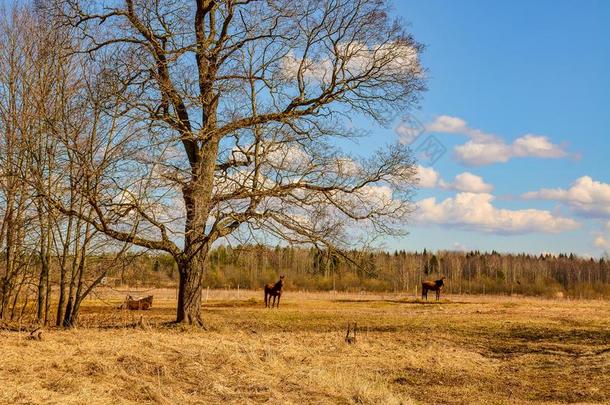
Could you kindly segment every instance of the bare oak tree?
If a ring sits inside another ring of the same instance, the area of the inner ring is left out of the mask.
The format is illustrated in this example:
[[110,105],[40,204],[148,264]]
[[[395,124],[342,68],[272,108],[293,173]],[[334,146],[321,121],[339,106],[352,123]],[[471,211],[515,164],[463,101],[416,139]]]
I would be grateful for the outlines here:
[[51,11],[83,41],[82,51],[96,63],[90,82],[94,92],[96,140],[78,150],[84,179],[77,191],[86,196],[91,215],[74,211],[53,199],[54,206],[91,224],[94,228],[118,240],[171,253],[178,265],[180,278],[176,321],[201,325],[201,291],[206,257],[214,242],[238,232],[263,233],[282,240],[330,248],[353,241],[364,232],[391,234],[398,232],[412,208],[410,199],[416,171],[408,148],[393,144],[361,158],[348,154],[338,146],[359,135],[349,124],[349,117],[356,116],[387,124],[396,113],[414,104],[425,84],[418,58],[420,47],[389,14],[389,6],[385,0],[187,0],[113,0],[97,2],[62,0]]

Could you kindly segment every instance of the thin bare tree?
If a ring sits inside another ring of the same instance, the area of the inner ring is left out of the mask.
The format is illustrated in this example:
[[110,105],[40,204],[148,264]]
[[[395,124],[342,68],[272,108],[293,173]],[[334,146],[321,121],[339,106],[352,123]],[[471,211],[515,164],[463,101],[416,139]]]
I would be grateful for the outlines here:
[[[58,290],[55,325],[73,326],[77,321],[80,305],[128,248],[129,244],[111,239],[81,218],[93,210],[86,202],[86,194],[78,191],[95,185],[96,176],[83,176],[79,158],[83,156],[93,157],[91,140],[98,139],[91,133],[103,128],[94,121],[99,107],[90,97],[91,89],[86,79],[87,67],[84,55],[73,52],[73,44],[78,42],[71,32],[53,24],[53,18],[46,13],[48,2],[38,1],[33,3],[15,4],[0,18],[0,246],[2,253],[0,260],[0,318],[22,318],[32,296],[36,298],[35,317],[39,323],[48,323],[51,318],[51,286],[58,284]],[[56,201],[80,215],[65,215],[51,203]],[[53,195],[54,199],[44,198]]]
[[2,277],[0,281],[0,318],[7,316],[9,310],[13,319],[18,298],[22,293],[28,296],[30,287],[35,276],[31,270],[33,264],[39,261],[34,258],[39,239],[36,234],[37,217],[34,209],[32,189],[23,179],[25,173],[30,172],[33,163],[28,148],[29,138],[37,125],[33,119],[36,114],[36,104],[29,95],[35,86],[31,77],[34,69],[34,57],[35,47],[25,31],[14,29],[20,24],[28,22],[28,18],[20,14],[18,8],[12,8],[0,20],[0,216],[0,246],[2,250]]

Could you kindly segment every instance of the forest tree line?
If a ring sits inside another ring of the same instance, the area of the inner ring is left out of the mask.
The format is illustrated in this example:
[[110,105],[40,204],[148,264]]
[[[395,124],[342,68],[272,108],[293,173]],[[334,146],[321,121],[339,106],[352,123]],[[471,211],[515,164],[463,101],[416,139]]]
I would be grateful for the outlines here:
[[[302,247],[271,246],[259,245],[223,246],[214,247],[209,256],[203,286],[212,289],[260,289],[264,284],[276,281],[280,274],[285,274],[287,291],[397,292],[412,296],[421,293],[421,281],[446,277],[445,292],[451,294],[523,295],[556,298],[610,298],[610,261],[607,255],[601,259],[585,258],[572,254],[549,255],[505,254],[474,251],[468,252],[442,251],[433,252],[381,251],[353,251],[334,252]],[[112,288],[118,291],[146,288],[177,288],[179,274],[177,266],[171,255],[123,250],[111,253],[101,253],[100,246],[108,247],[108,241],[95,241],[100,235],[93,234],[80,241],[73,241],[59,251],[52,249],[43,257],[35,246],[17,245],[21,250],[12,257],[5,252],[0,255],[0,267],[5,275],[0,281],[1,305],[0,319],[17,321],[23,318],[39,318],[40,323],[55,323],[66,326],[76,325],[80,304],[99,288]],[[18,239],[21,244],[28,240]]]
[[[236,247],[220,246],[211,251],[209,257],[209,269],[204,278],[204,285],[210,288],[232,288],[259,289],[266,283],[275,281],[280,274],[286,275],[287,289],[297,290],[403,292],[410,294],[420,293],[421,281],[446,276],[446,292],[453,294],[516,294],[551,297],[592,298],[610,297],[610,263],[607,258],[596,259],[579,257],[573,254],[541,255],[442,251],[436,252],[376,251],[372,252],[352,251],[331,254],[327,251],[310,248],[287,247],[258,245],[245,245]],[[163,255],[143,255],[121,267],[121,271],[112,271],[106,282],[114,285],[165,286],[172,287],[175,283],[177,271],[170,258]]]

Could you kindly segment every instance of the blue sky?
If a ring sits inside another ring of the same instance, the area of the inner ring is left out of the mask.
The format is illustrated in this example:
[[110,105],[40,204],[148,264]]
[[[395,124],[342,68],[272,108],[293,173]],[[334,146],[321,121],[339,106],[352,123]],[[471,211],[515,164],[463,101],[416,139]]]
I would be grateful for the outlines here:
[[[424,208],[415,215],[407,237],[387,241],[386,248],[411,250],[462,248],[521,252],[569,252],[597,256],[610,249],[610,11],[610,1],[499,1],[404,0],[395,2],[395,12],[409,23],[409,31],[427,47],[421,59],[429,71],[428,91],[424,95],[419,109],[411,114],[428,129],[413,145],[433,134],[448,150],[437,162],[422,162],[422,187],[416,198]],[[376,137],[361,144],[397,137],[396,124],[393,129],[378,131]]]
[[[423,96],[419,108],[409,114],[426,130],[411,144],[416,149],[430,139],[436,140],[447,150],[437,161],[422,159],[420,170],[421,187],[415,198],[419,206],[406,229],[408,236],[384,241],[387,249],[469,249],[509,252],[570,252],[597,257],[610,250],[610,0],[507,0],[501,1],[467,0],[394,0],[396,15],[407,23],[409,32],[427,47],[420,58],[427,71],[429,89]],[[389,128],[371,128],[363,122],[356,123],[373,130],[371,136],[347,147],[365,154],[379,145],[400,139],[405,142],[404,122],[398,120]]]

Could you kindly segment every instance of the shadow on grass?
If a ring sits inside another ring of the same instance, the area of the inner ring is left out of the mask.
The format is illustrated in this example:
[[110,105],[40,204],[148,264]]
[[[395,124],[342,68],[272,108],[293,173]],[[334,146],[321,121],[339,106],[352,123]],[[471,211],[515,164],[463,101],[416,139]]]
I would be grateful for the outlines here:
[[247,300],[235,300],[213,301],[201,304],[203,308],[210,308],[241,307],[247,307],[245,308],[254,307],[259,307],[264,308],[264,304],[262,300],[258,300],[254,298],[251,298]]
[[453,301],[446,299],[442,299],[438,301],[434,300],[429,301],[418,299],[379,299],[375,300],[369,299],[335,299],[330,302],[337,303],[361,303],[365,304],[376,303],[401,304],[424,305],[429,305],[462,304],[473,304],[470,302]]

